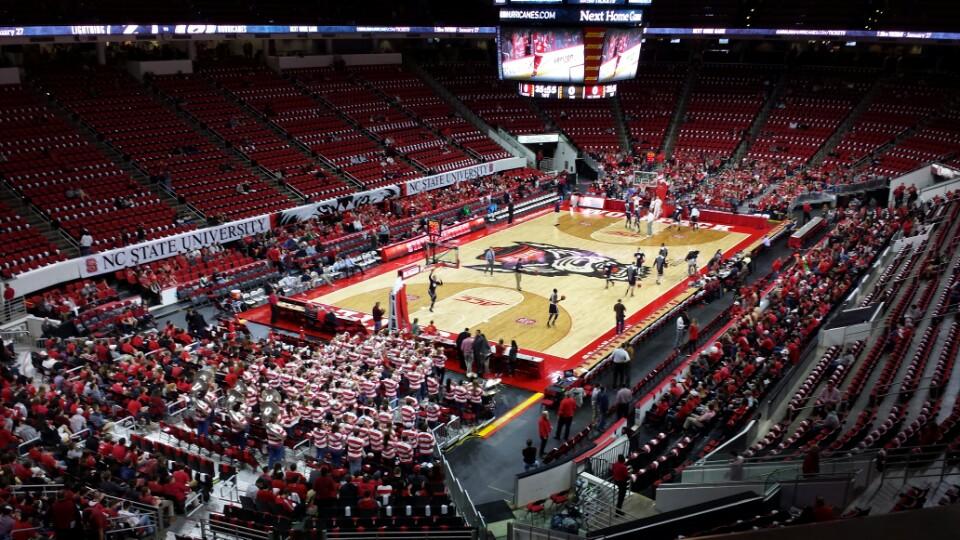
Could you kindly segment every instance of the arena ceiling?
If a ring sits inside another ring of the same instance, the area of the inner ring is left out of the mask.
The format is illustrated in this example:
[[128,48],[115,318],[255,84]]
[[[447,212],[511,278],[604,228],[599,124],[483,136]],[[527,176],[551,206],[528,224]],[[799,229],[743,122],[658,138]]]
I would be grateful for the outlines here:
[[[193,22],[267,24],[404,24],[496,25],[497,20],[493,0],[365,0],[349,2],[330,0],[167,0],[155,3],[124,0],[35,0],[30,2],[0,2],[0,19],[4,24],[21,25],[108,23],[182,23]],[[803,28],[854,29],[960,30],[960,12],[954,0],[655,0],[645,16],[649,25],[654,27]]]

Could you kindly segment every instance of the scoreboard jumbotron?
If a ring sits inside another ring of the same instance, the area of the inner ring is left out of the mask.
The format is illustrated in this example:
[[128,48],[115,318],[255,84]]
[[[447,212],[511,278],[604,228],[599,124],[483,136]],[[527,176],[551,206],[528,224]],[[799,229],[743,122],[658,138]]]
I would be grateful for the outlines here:
[[650,4],[652,0],[493,0],[499,8],[498,47],[500,79],[520,81],[518,90],[522,96],[561,99],[590,99],[612,97],[616,92],[616,81],[632,79],[636,76],[642,43],[643,7]]

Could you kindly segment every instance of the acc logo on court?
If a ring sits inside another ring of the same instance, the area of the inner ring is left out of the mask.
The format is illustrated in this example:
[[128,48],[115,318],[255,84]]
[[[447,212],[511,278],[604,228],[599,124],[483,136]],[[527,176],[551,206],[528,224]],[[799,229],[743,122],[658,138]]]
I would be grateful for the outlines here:
[[475,305],[485,307],[491,307],[507,305],[506,303],[477,297],[468,295],[460,295],[462,296],[455,297],[454,300],[464,302]]
[[519,324],[529,326],[533,326],[538,322],[534,319],[528,318],[526,317],[522,317],[515,320]]

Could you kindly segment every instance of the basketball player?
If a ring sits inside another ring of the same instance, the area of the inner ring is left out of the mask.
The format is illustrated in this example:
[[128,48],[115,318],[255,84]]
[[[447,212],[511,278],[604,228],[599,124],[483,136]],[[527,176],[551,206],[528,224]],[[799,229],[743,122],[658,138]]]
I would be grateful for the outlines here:
[[516,283],[517,291],[522,291],[521,286],[521,280],[523,269],[522,265],[523,263],[522,259],[518,258],[516,261],[514,271]]
[[675,207],[672,214],[672,218],[673,222],[667,229],[672,229],[675,224],[678,230],[681,228],[681,222],[683,210],[682,205],[678,203]]
[[495,253],[492,247],[488,247],[484,253],[484,257],[486,262],[486,266],[484,272],[485,275],[488,270],[491,275],[495,274],[494,273]]
[[662,244],[661,242],[661,246],[658,253],[662,256],[663,256],[666,261],[666,259],[668,255],[668,249],[663,242]]
[[554,289],[549,299],[549,309],[547,327],[554,326],[558,318],[559,312],[558,304],[564,297],[559,296],[557,289]]
[[662,248],[660,253],[655,260],[654,263],[657,273],[656,285],[660,285],[663,277],[664,269],[667,265],[666,255],[664,253],[665,248]]
[[431,300],[429,311],[432,312],[437,298],[437,287],[443,284],[441,280],[435,276],[434,271],[432,268],[428,277],[428,294]]
[[635,259],[635,264],[637,268],[638,272],[643,268],[645,260],[645,254],[638,248],[634,255]]
[[660,210],[659,201],[659,199],[655,199],[653,206],[648,212],[646,216],[647,230],[647,236],[652,238],[654,229],[654,221],[658,218]]
[[606,281],[605,285],[605,289],[609,288],[610,285],[615,283],[614,282],[613,274],[616,267],[613,262],[609,262],[606,266],[605,271],[605,277]]
[[630,297],[633,297],[637,286],[638,275],[639,273],[638,269],[635,265],[631,264],[626,267],[627,281],[627,285]]
[[700,213],[699,209],[695,206],[691,206],[690,213],[690,220],[693,230],[699,230],[699,221]]
[[686,260],[688,267],[688,276],[692,276],[696,275],[698,266],[697,259],[698,252],[692,251],[688,254],[688,258]]
[[654,219],[658,219],[662,211],[662,207],[663,201],[658,197],[654,197],[651,201],[649,209]]
[[628,230],[632,230],[632,216],[633,212],[632,203],[627,202],[625,210],[625,226]]

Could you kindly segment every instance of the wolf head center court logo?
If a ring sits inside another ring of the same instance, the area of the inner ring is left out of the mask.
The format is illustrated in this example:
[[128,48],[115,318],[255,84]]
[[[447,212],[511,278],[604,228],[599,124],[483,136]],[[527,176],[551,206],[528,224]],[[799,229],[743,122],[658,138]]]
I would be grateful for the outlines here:
[[[594,252],[533,242],[516,242],[513,246],[493,248],[497,265],[493,270],[503,273],[512,273],[518,260],[523,261],[523,267],[527,272],[538,275],[556,277],[574,275],[582,275],[588,277],[605,278],[608,265],[613,264],[615,268],[612,275],[614,279],[624,280],[627,276],[626,268],[628,263],[623,263],[612,258]],[[476,259],[482,262],[467,267],[479,270],[486,269],[482,252]],[[638,279],[645,277],[650,270],[645,266],[638,272]]]

